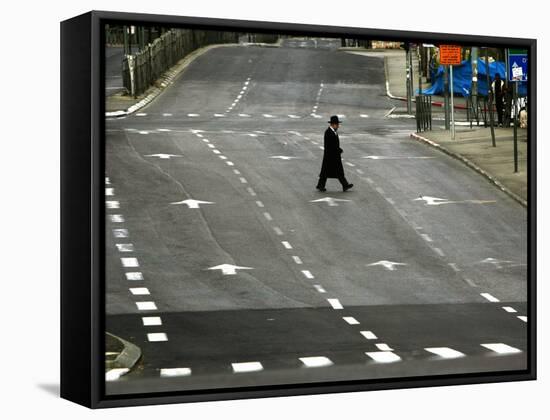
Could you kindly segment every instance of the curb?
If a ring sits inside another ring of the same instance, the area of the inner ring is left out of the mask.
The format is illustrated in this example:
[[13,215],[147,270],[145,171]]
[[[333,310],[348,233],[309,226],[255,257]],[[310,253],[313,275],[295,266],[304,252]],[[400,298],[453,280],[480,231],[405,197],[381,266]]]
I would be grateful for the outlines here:
[[462,161],[466,165],[480,174],[490,182],[524,207],[527,208],[528,204],[526,200],[511,191],[493,176],[488,173],[477,165],[459,154],[451,151],[443,146],[433,141],[419,135],[411,132],[410,137],[418,141],[422,142],[431,146],[456,159]]
[[[147,105],[160,95],[166,88],[172,84],[175,80],[187,67],[194,60],[212,49],[222,47],[228,47],[241,46],[244,44],[238,44],[233,43],[229,44],[218,44],[206,46],[198,49],[185,56],[177,63],[163,74],[158,81],[161,87],[155,86],[149,89],[152,91],[141,100],[135,104],[124,110],[110,111],[105,113],[105,118],[116,118],[125,117],[141,109]],[[246,43],[245,46],[254,46],[271,47],[276,48],[280,46],[280,43],[271,44],[261,43]]]
[[113,347],[120,348],[120,351],[117,351],[118,355],[114,360],[105,360],[106,379],[109,380],[117,379],[121,376],[129,372],[136,364],[142,355],[141,349],[137,346],[115,335],[106,332],[105,341],[106,339],[106,347]]

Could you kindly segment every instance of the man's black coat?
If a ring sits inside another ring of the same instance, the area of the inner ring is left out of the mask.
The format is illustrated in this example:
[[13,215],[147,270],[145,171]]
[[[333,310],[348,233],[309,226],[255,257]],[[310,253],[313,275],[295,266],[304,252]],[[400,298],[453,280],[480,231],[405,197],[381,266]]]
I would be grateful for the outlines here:
[[339,178],[344,177],[344,171],[341,159],[342,150],[340,147],[338,135],[334,132],[332,128],[328,127],[324,135],[324,153],[320,177],[333,178]]

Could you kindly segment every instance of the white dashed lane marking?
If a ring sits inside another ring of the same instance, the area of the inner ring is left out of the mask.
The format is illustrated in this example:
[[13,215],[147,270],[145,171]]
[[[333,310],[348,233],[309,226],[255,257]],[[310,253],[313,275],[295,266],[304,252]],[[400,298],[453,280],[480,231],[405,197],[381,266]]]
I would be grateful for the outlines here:
[[138,288],[131,288],[129,289],[132,294],[135,295],[150,295],[148,288],[142,287]]
[[329,358],[322,356],[319,356],[315,357],[307,357],[299,358],[300,361],[308,368],[323,367],[330,366],[334,364]]
[[157,306],[156,306],[155,302],[149,301],[145,302],[135,302],[138,309],[139,310],[157,310]]
[[425,348],[425,350],[438,356],[447,359],[464,357],[465,355],[463,353],[448,347],[442,347],[440,348]]
[[232,368],[235,374],[236,373],[242,373],[259,371],[263,370],[263,365],[259,362],[243,362],[239,363],[232,363]]
[[127,238],[129,235],[128,230],[126,229],[113,229],[113,236],[116,238]]
[[295,263],[301,265],[299,264],[303,264],[302,259],[301,261],[300,257],[296,256],[292,256],[293,259]]
[[510,307],[503,307],[504,310],[509,313],[517,313],[517,312],[514,308]]
[[271,213],[265,212],[263,214],[266,220],[271,221],[273,220],[272,216],[269,214]]
[[242,173],[238,170],[236,169],[233,170],[234,174],[239,175]]
[[360,324],[359,320],[358,322],[354,317],[343,317],[343,320],[349,324],[352,325],[356,325]]
[[139,281],[143,280],[143,276],[141,272],[128,272],[124,274],[129,281]]
[[313,279],[315,278],[309,270],[302,270],[303,275],[307,278],[309,279]]
[[105,191],[105,195],[108,196],[113,196],[114,194],[114,188],[106,188]]
[[256,201],[256,205],[261,208],[265,207],[264,206],[264,204],[260,201]]
[[192,370],[189,368],[162,368],[164,369],[160,369],[160,376],[163,377],[175,377],[188,376],[192,374]]
[[134,245],[130,243],[126,244],[116,244],[117,250],[120,252],[133,252],[134,250]]
[[369,331],[363,331],[359,332],[367,339],[369,340],[373,340],[377,339],[377,337],[373,332]]
[[278,235],[280,236],[284,235],[283,234],[282,230],[278,227],[273,227],[274,232]]
[[490,294],[488,293],[481,293],[480,295],[490,302],[496,303],[501,301]]
[[160,317],[142,317],[142,320],[143,326],[158,326],[162,325],[162,321]]
[[255,191],[251,188],[249,188],[251,187],[247,188],[248,193],[252,196],[253,196],[253,197],[257,195]]
[[393,349],[386,344],[384,343],[379,343],[375,345],[381,351],[393,351]]
[[147,335],[148,341],[153,342],[161,342],[168,341],[167,335],[164,333],[148,333]]
[[119,201],[106,201],[106,208],[109,209],[118,209],[120,208],[120,204]]
[[314,285],[314,288],[320,293],[326,293],[326,290],[322,287],[324,286],[318,285]]
[[244,184],[249,182],[243,177],[240,177],[239,179],[241,183],[242,183]]
[[517,318],[521,320],[522,321],[527,323],[528,321],[528,317],[526,316],[518,316]]
[[514,354],[523,352],[521,350],[508,345],[503,343],[491,343],[489,344],[481,344],[481,346],[486,348],[498,354]]
[[121,258],[121,262],[124,268],[125,267],[139,267],[139,263],[137,259],[138,258]]
[[375,361],[379,363],[391,363],[400,361],[401,359],[399,356],[390,351],[383,351],[379,352],[366,352],[365,354]]
[[283,246],[287,249],[293,249],[293,248],[290,243],[286,241],[283,241],[281,242]]
[[344,309],[344,308],[340,302],[339,299],[331,298],[333,299],[327,299],[328,303],[332,306],[332,308],[336,310],[340,310]]

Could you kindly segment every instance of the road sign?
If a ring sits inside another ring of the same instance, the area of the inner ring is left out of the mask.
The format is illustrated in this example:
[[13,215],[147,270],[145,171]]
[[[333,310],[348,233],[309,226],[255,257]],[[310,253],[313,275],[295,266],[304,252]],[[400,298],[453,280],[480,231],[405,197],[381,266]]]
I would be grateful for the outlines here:
[[447,65],[457,65],[461,64],[461,58],[462,54],[461,47],[456,45],[439,45],[440,57],[440,64]]
[[527,81],[528,73],[527,75],[528,67],[528,57],[526,51],[516,50],[510,50],[508,58],[508,67],[509,81]]

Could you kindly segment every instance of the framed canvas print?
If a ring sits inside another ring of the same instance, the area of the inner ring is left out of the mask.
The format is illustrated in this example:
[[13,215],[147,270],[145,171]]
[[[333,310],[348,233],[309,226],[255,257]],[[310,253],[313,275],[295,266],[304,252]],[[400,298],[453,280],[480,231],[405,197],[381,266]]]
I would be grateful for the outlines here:
[[61,396],[92,408],[505,381],[536,379],[535,258],[536,40],[463,35],[103,12],[91,12],[61,23],[62,341]]

